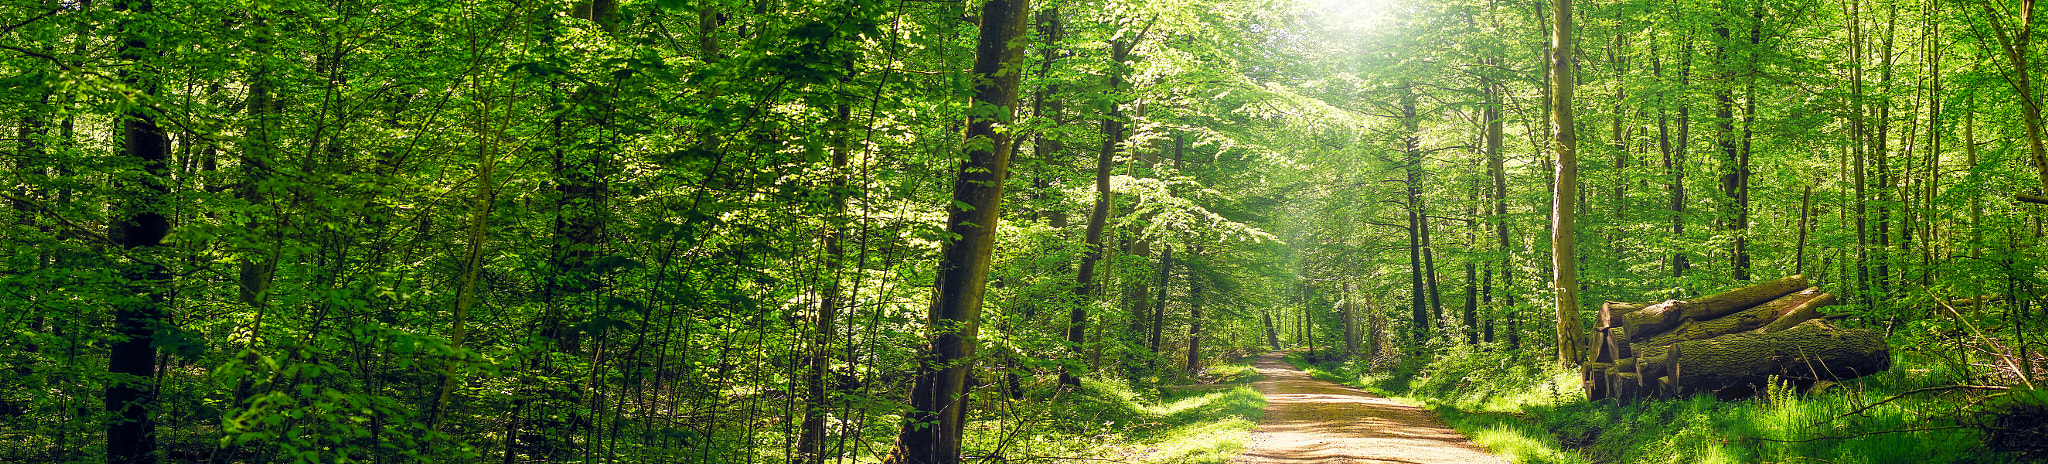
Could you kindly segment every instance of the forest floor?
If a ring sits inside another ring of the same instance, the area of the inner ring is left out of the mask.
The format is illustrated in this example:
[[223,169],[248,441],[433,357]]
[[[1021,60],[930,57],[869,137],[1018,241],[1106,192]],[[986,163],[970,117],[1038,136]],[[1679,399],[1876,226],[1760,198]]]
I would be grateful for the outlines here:
[[1424,410],[1358,389],[1317,379],[1288,365],[1277,351],[1257,357],[1253,366],[1264,378],[1253,386],[1268,399],[1264,417],[1252,432],[1243,454],[1230,462],[1234,464],[1454,463],[1506,463],[1503,459],[1486,452]]

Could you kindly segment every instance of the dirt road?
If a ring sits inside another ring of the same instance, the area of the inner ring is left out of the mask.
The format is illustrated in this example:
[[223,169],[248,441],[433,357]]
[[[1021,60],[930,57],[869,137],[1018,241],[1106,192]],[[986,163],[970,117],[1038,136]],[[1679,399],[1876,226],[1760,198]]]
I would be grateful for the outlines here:
[[1264,419],[1253,431],[1244,453],[1230,462],[1237,464],[1461,463],[1507,463],[1502,459],[1484,451],[1425,411],[1368,392],[1312,378],[1282,361],[1279,353],[1269,353],[1256,359],[1254,366],[1265,378],[1254,385],[1268,400]]

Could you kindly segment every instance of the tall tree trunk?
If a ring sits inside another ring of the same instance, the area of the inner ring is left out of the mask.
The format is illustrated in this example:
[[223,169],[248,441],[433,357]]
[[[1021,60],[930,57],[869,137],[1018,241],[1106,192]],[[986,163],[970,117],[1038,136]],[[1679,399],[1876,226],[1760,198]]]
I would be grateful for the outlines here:
[[1277,330],[1274,323],[1270,309],[1261,311],[1263,325],[1268,343],[1271,349],[1276,350],[1280,350],[1280,344],[1277,338]]
[[[1032,197],[1038,202],[1033,213],[1033,220],[1045,220],[1054,229],[1065,228],[1068,223],[1067,209],[1059,205],[1059,189],[1053,188],[1053,181],[1069,161],[1063,156],[1064,144],[1059,139],[1048,136],[1049,131],[1034,131],[1032,135],[1033,156],[1041,164],[1034,172]],[[1039,48],[1039,79],[1045,79],[1052,75],[1052,69],[1062,53],[1058,45],[1064,31],[1060,10],[1055,6],[1039,12],[1037,30],[1044,42]],[[1032,115],[1033,119],[1050,118],[1050,123],[1056,126],[1063,124],[1064,102],[1058,96],[1061,87],[1055,83],[1041,87],[1033,93]],[[1027,314],[1033,311],[1034,305],[1027,308]]]
[[1158,270],[1156,274],[1154,283],[1155,291],[1151,319],[1152,323],[1149,340],[1150,351],[1155,354],[1160,354],[1160,348],[1163,331],[1165,310],[1167,303],[1168,282],[1173,264],[1172,244],[1163,244],[1159,259]]
[[1551,102],[1555,135],[1554,144],[1557,155],[1556,186],[1553,190],[1553,225],[1552,246],[1555,275],[1553,287],[1556,297],[1556,329],[1559,361],[1569,364],[1581,363],[1585,360],[1578,304],[1579,284],[1576,269],[1576,194],[1579,189],[1577,174],[1577,140],[1572,103],[1576,85],[1573,67],[1573,0],[1556,0],[1553,5],[1553,32],[1555,45],[1552,50],[1553,72]]
[[1809,184],[1804,188],[1801,200],[1800,216],[1796,225],[1798,232],[1796,245],[1794,274],[1807,275],[1806,264],[1807,248],[1809,232],[1815,223],[1812,213],[1812,195],[1815,184]]
[[1731,56],[1737,51],[1728,43],[1731,37],[1729,25],[1725,23],[1715,24],[1717,73],[1722,81],[1715,89],[1716,110],[1715,114],[1716,142],[1721,152],[1719,209],[1716,221],[1722,231],[1732,235],[1736,246],[1731,251],[1731,277],[1737,280],[1749,280],[1745,250],[1741,249],[1743,235],[1740,206],[1744,174],[1735,126],[1735,92],[1734,79],[1736,75],[1734,60]]
[[[1679,90],[1676,127],[1676,141],[1671,151],[1672,157],[1669,167],[1671,176],[1671,198],[1670,209],[1672,214],[1671,227],[1672,236],[1683,244],[1685,240],[1685,217],[1688,201],[1685,179],[1690,143],[1690,99],[1688,91],[1692,69],[1693,44],[1688,39],[1681,48],[1679,70]],[[1682,249],[1673,252],[1671,268],[1675,277],[1684,277],[1690,268],[1688,253]]]
[[1873,291],[1877,293],[1880,302],[1891,299],[1892,268],[1890,264],[1896,257],[1891,240],[1892,204],[1895,184],[1891,168],[1889,140],[1891,124],[1893,61],[1893,50],[1896,8],[1893,15],[1887,23],[1885,33],[1878,47],[1880,83],[1881,89],[1869,104],[1875,106],[1869,112],[1877,114],[1869,144],[1871,148],[1869,154],[1875,164],[1877,200],[1875,204],[1876,214],[1873,234],[1876,241],[1876,253]]
[[1732,171],[1734,185],[1733,194],[1735,211],[1733,227],[1735,233],[1733,253],[1733,275],[1736,280],[1745,281],[1751,279],[1751,256],[1748,245],[1751,210],[1750,191],[1749,185],[1752,177],[1751,163],[1756,109],[1756,82],[1759,71],[1757,63],[1761,37],[1761,28],[1764,20],[1762,6],[1757,4],[1755,12],[1751,16],[1749,39],[1750,50],[1746,55],[1745,73],[1748,77],[1744,100],[1742,139],[1739,156]]
[[[1121,107],[1114,99],[1123,86],[1123,64],[1133,45],[1132,39],[1126,38],[1112,41],[1111,46],[1112,69],[1109,74],[1109,91],[1112,96],[1101,124],[1104,139],[1097,153],[1095,175],[1095,201],[1086,230],[1081,259],[1074,289],[1074,305],[1070,310],[1066,339],[1071,349],[1078,353],[1086,342],[1087,310],[1096,289],[1095,269],[1103,254],[1102,235],[1115,198],[1109,185],[1115,162],[1115,156],[1122,146],[1124,135]],[[1076,387],[1080,385],[1078,376],[1071,372],[1063,370],[1060,379],[1062,385]]]
[[[1190,312],[1188,339],[1188,348],[1186,354],[1186,372],[1191,376],[1197,376],[1202,372],[1203,368],[1201,361],[1201,341],[1203,334],[1204,309],[1206,284],[1204,276],[1191,272],[1188,276],[1187,281],[1189,285],[1188,304]],[[1202,246],[1192,246],[1189,253],[1197,258],[1201,257]]]
[[[156,462],[156,392],[153,388],[157,356],[156,339],[158,328],[166,323],[164,308],[171,276],[167,267],[153,260],[122,263],[119,270],[135,298],[114,303],[113,328],[116,336],[108,351],[108,372],[112,375],[104,391],[104,406],[109,413],[106,426],[106,459],[109,464],[152,464]],[[117,219],[109,226],[108,237],[132,256],[150,257],[167,234],[171,225],[158,204],[168,195],[169,139],[150,114],[138,106],[122,113],[122,155],[143,170],[137,181],[117,181],[116,187],[126,197],[109,206]],[[157,54],[144,35],[128,32],[118,54],[124,62],[147,63]],[[120,77],[130,88],[141,89],[144,97],[156,96],[157,81],[137,70],[148,69],[147,65],[123,69]],[[153,4],[147,0],[125,0],[114,5],[116,10],[131,14],[136,21],[153,15]]]
[[1938,207],[1935,201],[1940,189],[1942,175],[1941,161],[1943,146],[1941,112],[1944,97],[1943,80],[1941,76],[1941,62],[1943,55],[1942,35],[1940,28],[1942,10],[1940,1],[1930,0],[1927,4],[1929,23],[1928,37],[1924,48],[1928,56],[1930,85],[1927,95],[1928,104],[1927,121],[1928,128],[1927,183],[1923,199],[1927,230],[1922,239],[1930,244],[1922,247],[1922,259],[1925,270],[1922,285],[1932,286],[1935,280],[1934,248],[1931,242],[1936,239]]
[[[1514,263],[1511,227],[1507,214],[1507,187],[1503,152],[1504,122],[1501,112],[1503,90],[1500,83],[1487,79],[1484,85],[1486,104],[1481,116],[1485,119],[1484,140],[1488,170],[1492,182],[1489,220],[1495,229],[1499,256],[1500,288],[1507,289],[1512,288]],[[1510,328],[1514,327],[1515,313],[1514,291],[1502,291],[1501,305],[1503,316],[1508,318]],[[1514,337],[1510,349],[1518,348],[1519,337]]]
[[[1431,296],[1434,292],[1434,272],[1426,262],[1425,224],[1426,220],[1421,186],[1422,176],[1422,156],[1417,135],[1419,123],[1416,109],[1417,97],[1412,83],[1405,83],[1400,87],[1401,123],[1404,130],[1402,142],[1407,200],[1409,250],[1411,275],[1411,304],[1413,323],[1413,340],[1418,346],[1429,337],[1431,322]],[[1436,311],[1440,315],[1440,305]]]
[[1347,281],[1342,284],[1342,300],[1338,306],[1339,316],[1344,333],[1344,355],[1348,357],[1356,354],[1358,350],[1358,332],[1355,322],[1356,295],[1353,290],[1352,282]]
[[1478,323],[1478,309],[1479,305],[1477,267],[1475,261],[1468,260],[1465,264],[1465,279],[1464,283],[1465,297],[1465,304],[1463,310],[1463,317],[1464,329],[1468,344],[1475,345],[1479,343]]
[[[1433,239],[1426,210],[1421,209],[1423,204],[1418,198],[1416,213],[1425,270],[1424,274],[1427,284],[1433,323],[1442,326],[1444,318],[1439,275],[1434,258]],[[1418,156],[1417,163],[1421,162]]]
[[1868,303],[1870,282],[1867,212],[1866,160],[1864,118],[1863,63],[1863,38],[1860,17],[1860,1],[1851,0],[1844,6],[1848,11],[1850,70],[1851,102],[1849,114],[1851,135],[1853,202],[1857,238],[1855,266],[1857,291],[1853,293],[1856,303]]
[[802,427],[797,446],[797,456],[801,461],[812,464],[822,464],[825,455],[819,450],[826,437],[826,414],[834,403],[830,395],[832,374],[831,369],[836,360],[836,335],[840,310],[844,303],[841,271],[844,253],[842,239],[846,231],[847,181],[851,139],[848,134],[851,111],[850,104],[840,104],[832,121],[833,139],[832,215],[830,229],[824,238],[822,271],[824,280],[814,330],[814,338],[809,355],[810,365],[806,373],[807,398]]
[[1008,173],[1011,150],[1009,133],[996,130],[996,124],[1009,120],[1018,98],[1022,41],[1015,40],[1023,34],[1030,0],[991,0],[983,5],[980,29],[972,71],[975,91],[965,133],[966,160],[959,167],[948,212],[948,229],[956,239],[943,245],[929,313],[931,335],[917,366],[909,413],[905,414],[897,441],[886,462],[893,464],[953,464],[959,462],[968,401],[964,397],[968,371],[972,370],[972,361],[1001,203],[1002,185]]
[[[1628,209],[1627,192],[1630,165],[1628,132],[1624,123],[1627,118],[1627,98],[1626,85],[1615,85],[1609,116],[1609,141],[1614,157],[1614,175],[1612,200],[1614,204],[1614,228],[1609,233],[1620,234],[1626,230]],[[1607,54],[1614,73],[1613,78],[1616,83],[1626,82],[1627,55],[1622,52],[1628,45],[1627,34],[1616,33]],[[1615,9],[1615,20],[1618,25],[1623,21],[1624,9]],[[1624,253],[1620,247],[1624,244],[1619,240],[1610,240],[1616,253]]]

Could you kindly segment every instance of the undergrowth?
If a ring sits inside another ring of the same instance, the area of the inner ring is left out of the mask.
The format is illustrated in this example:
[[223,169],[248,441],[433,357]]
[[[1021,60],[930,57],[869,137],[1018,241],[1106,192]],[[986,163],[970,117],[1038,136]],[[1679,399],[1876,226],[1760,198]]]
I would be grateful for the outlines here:
[[1970,378],[1911,352],[1896,352],[1892,369],[1811,394],[1775,389],[1749,399],[1722,401],[1708,395],[1641,401],[1626,405],[1610,400],[1586,401],[1575,370],[1560,367],[1544,358],[1460,347],[1446,350],[1427,362],[1411,362],[1380,370],[1361,372],[1362,362],[1308,364],[1297,354],[1288,359],[1317,377],[1349,384],[1430,409],[1478,444],[1516,463],[1739,463],[1766,462],[1889,463],[1979,463],[2024,462],[2029,458],[1987,448],[1984,432],[1985,401],[1998,397],[2037,398],[2039,393],[1961,388],[1904,393],[1953,385]]
[[966,438],[966,455],[993,462],[1088,461],[1102,460],[1134,463],[1223,464],[1238,454],[1263,411],[1267,400],[1248,384],[1260,378],[1248,364],[1236,363],[1212,367],[1205,377],[1209,383],[1189,386],[1138,386],[1116,379],[1084,379],[1081,389],[989,405]]

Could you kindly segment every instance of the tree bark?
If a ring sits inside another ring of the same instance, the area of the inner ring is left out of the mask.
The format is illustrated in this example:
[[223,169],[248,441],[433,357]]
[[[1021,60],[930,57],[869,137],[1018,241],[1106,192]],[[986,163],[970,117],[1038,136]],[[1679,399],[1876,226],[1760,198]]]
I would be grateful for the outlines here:
[[1752,334],[1733,334],[1710,339],[1681,342],[1670,346],[1664,362],[1677,394],[1747,386],[1761,391],[1770,375],[1785,380],[1842,380],[1875,373],[1890,368],[1888,349],[1880,332],[1868,329],[1840,329],[1820,319],[1806,321],[1784,331]]
[[1476,262],[1468,261],[1465,264],[1465,304],[1463,310],[1463,322],[1468,345],[1475,345],[1479,343],[1478,296]]
[[[1501,89],[1499,84],[1485,78],[1486,104],[1481,116],[1486,120],[1484,137],[1487,165],[1492,184],[1489,220],[1495,228],[1499,257],[1500,279],[1499,286],[1503,289],[1513,288],[1513,269],[1512,236],[1507,215],[1507,190],[1502,144],[1504,136],[1504,123],[1501,113]],[[1501,291],[1501,312],[1512,321],[1514,316],[1515,294],[1511,291]],[[1509,349],[1518,348],[1518,343],[1511,343]],[[1516,342],[1520,341],[1518,337],[1511,337]],[[1511,321],[1509,327],[1513,330],[1514,325]],[[1493,339],[1489,330],[1488,340]]]
[[1431,296],[1434,288],[1432,270],[1425,263],[1424,223],[1426,222],[1421,184],[1422,174],[1422,160],[1417,133],[1419,125],[1416,109],[1417,98],[1412,83],[1402,83],[1400,101],[1402,112],[1401,123],[1407,135],[1402,136],[1402,148],[1405,156],[1404,165],[1407,202],[1411,297],[1413,340],[1418,346],[1429,337],[1431,323]]
[[1619,326],[1624,328],[1631,340],[1638,340],[1675,328],[1686,319],[1702,320],[1715,318],[1775,299],[1808,286],[1805,276],[1796,275],[1759,283],[1731,291],[1709,295],[1687,301],[1674,300],[1647,307],[1627,314]]
[[[1128,38],[1111,41],[1111,69],[1108,79],[1109,91],[1112,96],[1101,124],[1104,139],[1097,153],[1095,175],[1095,201],[1086,230],[1081,259],[1074,289],[1074,304],[1070,310],[1066,341],[1077,354],[1086,341],[1085,331],[1088,320],[1088,307],[1096,288],[1095,269],[1103,254],[1102,235],[1115,198],[1109,185],[1115,162],[1115,156],[1122,146],[1124,135],[1121,107],[1114,99],[1123,86],[1123,63],[1134,44]],[[1076,387],[1080,385],[1079,376],[1063,369],[1060,379],[1062,385]]]
[[1586,360],[1578,311],[1578,295],[1579,285],[1576,266],[1576,213],[1579,184],[1577,176],[1577,139],[1572,104],[1576,80],[1573,69],[1573,0],[1556,0],[1553,5],[1552,89],[1551,104],[1553,111],[1554,145],[1557,153],[1556,184],[1553,193],[1552,257],[1555,275],[1552,285],[1555,295],[1557,352],[1559,361],[1568,364],[1576,364]]
[[1665,346],[1688,340],[1698,340],[1759,329],[1780,319],[1812,300],[1827,295],[1816,288],[1809,288],[1802,291],[1791,293],[1767,302],[1715,317],[1689,320],[1670,330],[1644,338],[1641,343],[1646,345]]
[[1167,303],[1168,284],[1171,270],[1173,266],[1173,254],[1171,244],[1164,244],[1160,253],[1159,262],[1159,268],[1154,281],[1155,292],[1154,305],[1151,319],[1152,323],[1149,341],[1150,352],[1161,355],[1160,348],[1163,331],[1165,310]]
[[[1198,376],[1203,370],[1201,362],[1201,340],[1203,335],[1204,303],[1206,286],[1203,277],[1196,273],[1190,273],[1187,279],[1189,286],[1188,305],[1190,309],[1190,314],[1188,338],[1188,348],[1186,354],[1186,372],[1191,376]],[[1200,258],[1201,247],[1197,246],[1190,249],[1190,254]]]
[[1359,344],[1358,332],[1355,321],[1356,295],[1353,291],[1353,282],[1346,281],[1342,285],[1342,300],[1338,306],[1339,316],[1344,333],[1344,355],[1348,357],[1357,353]]
[[[108,351],[108,372],[112,375],[104,391],[104,406],[109,413],[106,426],[106,459],[109,464],[152,464],[158,461],[156,450],[156,392],[153,386],[158,351],[155,344],[158,327],[166,323],[164,309],[171,277],[168,269],[153,259],[122,264],[120,270],[131,292],[139,297],[114,303],[113,327],[116,336]],[[168,138],[149,113],[138,107],[122,113],[122,156],[139,165],[142,175],[134,182],[116,181],[125,198],[109,206],[118,219],[109,226],[108,236],[130,256],[149,256],[160,246],[171,225],[157,204],[168,194]],[[125,37],[119,53],[123,61],[141,64],[156,55],[146,37],[132,32]],[[120,73],[124,83],[152,98],[157,94],[154,79],[129,68]],[[129,0],[116,3],[115,9],[142,18],[153,14],[153,4],[147,0]]]
[[1280,350],[1280,344],[1277,338],[1277,331],[1270,310],[1261,311],[1262,320],[1265,331],[1267,341],[1271,349],[1276,350]]
[[990,268],[1004,180],[1008,173],[1012,145],[1007,131],[999,131],[997,125],[1008,122],[1018,99],[1019,69],[1025,20],[1029,12],[1029,0],[992,0],[984,4],[972,72],[976,85],[972,104],[980,109],[969,111],[963,145],[967,155],[957,171],[948,213],[948,230],[957,238],[943,246],[929,313],[929,341],[917,367],[911,398],[911,410],[905,414],[899,437],[886,462],[894,464],[953,464],[959,462],[968,401],[962,397],[976,344],[985,286]]

